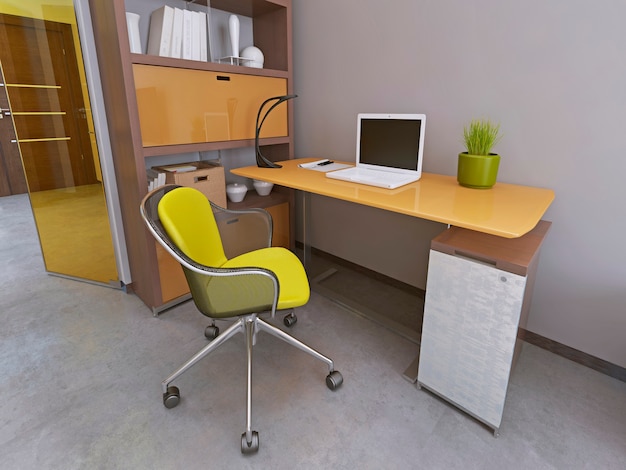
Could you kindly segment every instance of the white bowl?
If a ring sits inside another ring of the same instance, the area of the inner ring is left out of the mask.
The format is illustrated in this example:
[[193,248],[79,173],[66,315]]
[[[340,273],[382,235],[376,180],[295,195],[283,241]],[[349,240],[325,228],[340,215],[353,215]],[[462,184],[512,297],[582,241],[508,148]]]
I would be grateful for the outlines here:
[[231,202],[241,202],[244,198],[247,192],[247,188],[245,184],[237,183],[234,183],[226,185],[226,191],[227,195]]
[[273,183],[266,182],[258,180],[253,180],[253,185],[255,189],[259,196],[265,196],[269,195],[273,187]]

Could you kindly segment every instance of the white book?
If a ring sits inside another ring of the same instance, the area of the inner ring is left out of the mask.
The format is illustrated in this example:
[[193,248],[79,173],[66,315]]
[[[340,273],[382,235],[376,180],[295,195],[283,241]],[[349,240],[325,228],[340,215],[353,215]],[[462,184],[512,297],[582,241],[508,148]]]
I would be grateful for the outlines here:
[[182,59],[192,59],[192,24],[193,12],[189,10],[183,10],[183,19],[182,54]]
[[148,54],[162,56],[169,56],[171,47],[171,40],[174,16],[174,8],[165,5],[151,13],[148,46]]
[[165,173],[159,172],[158,175],[158,179],[157,177],[158,182],[157,187],[160,187],[166,184],[166,177]]
[[192,60],[201,60],[200,46],[201,34],[200,36],[201,20],[200,12],[194,11],[192,17],[192,48],[191,50]]
[[210,61],[209,62],[213,60],[214,55],[211,48],[212,44],[212,37],[211,14],[211,10],[212,9],[208,8],[206,13],[207,19],[207,61]]
[[148,190],[151,191],[152,189],[156,189],[158,186],[158,173],[157,171],[152,169],[153,168],[147,168],[146,171],[148,183]]
[[175,8],[174,13],[171,44],[170,53],[170,57],[177,58],[182,58],[182,49],[183,27],[183,10],[179,8]]
[[207,40],[208,34],[207,29],[208,31],[207,24],[207,17],[206,13],[202,12],[198,12],[200,19],[200,61],[208,61],[208,45]]

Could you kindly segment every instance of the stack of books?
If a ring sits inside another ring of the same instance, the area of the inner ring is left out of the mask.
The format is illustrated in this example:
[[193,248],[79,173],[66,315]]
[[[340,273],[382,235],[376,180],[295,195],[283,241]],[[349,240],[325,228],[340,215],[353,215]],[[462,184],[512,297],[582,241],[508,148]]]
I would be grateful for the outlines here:
[[148,43],[148,54],[153,55],[202,61],[210,61],[208,40],[209,36],[209,18],[206,12],[186,10],[168,6],[164,6],[151,13]]
[[148,192],[161,186],[165,185],[166,181],[166,177],[165,173],[155,170],[151,168],[146,169],[148,184]]

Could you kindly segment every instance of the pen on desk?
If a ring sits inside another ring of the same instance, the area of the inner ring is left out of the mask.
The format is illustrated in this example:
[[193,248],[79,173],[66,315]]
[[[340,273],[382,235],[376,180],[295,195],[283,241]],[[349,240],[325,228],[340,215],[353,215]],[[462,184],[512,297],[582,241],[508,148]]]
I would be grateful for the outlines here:
[[323,166],[328,165],[334,163],[333,161],[329,160],[322,162],[317,165],[319,166]]

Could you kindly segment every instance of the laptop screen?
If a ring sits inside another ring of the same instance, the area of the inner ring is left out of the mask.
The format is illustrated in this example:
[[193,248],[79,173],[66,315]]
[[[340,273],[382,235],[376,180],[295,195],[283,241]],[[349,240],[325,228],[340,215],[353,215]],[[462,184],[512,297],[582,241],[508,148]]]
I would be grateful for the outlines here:
[[425,120],[425,115],[421,114],[358,114],[357,141],[357,162],[361,164],[421,172],[423,148],[423,139]]

